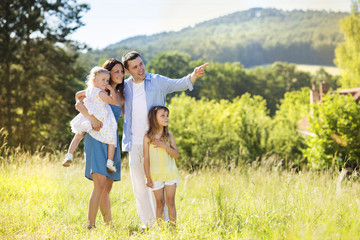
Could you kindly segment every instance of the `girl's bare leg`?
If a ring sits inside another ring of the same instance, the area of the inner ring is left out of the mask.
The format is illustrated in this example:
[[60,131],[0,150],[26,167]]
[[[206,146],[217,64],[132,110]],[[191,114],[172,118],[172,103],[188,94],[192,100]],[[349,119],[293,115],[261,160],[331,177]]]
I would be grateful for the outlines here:
[[76,134],[70,144],[68,151],[68,153],[73,154],[76,149],[78,146],[80,142],[83,138],[85,133],[78,133],[80,134]]
[[176,215],[175,198],[176,188],[176,184],[172,184],[174,185],[165,185],[166,195],[166,203],[168,207],[168,212],[169,216],[170,224],[175,227],[176,225]]
[[107,170],[110,172],[116,172],[117,170],[114,164],[113,158],[114,156],[115,150],[115,146],[110,144],[108,144],[108,157],[106,167],[107,165]]
[[163,221],[163,212],[165,203],[164,192],[164,188],[161,189],[153,191],[156,201],[156,218],[158,219],[162,219]]
[[115,146],[111,144],[108,144],[108,159],[113,161],[113,159],[115,151]]
[[74,151],[75,151],[78,146],[80,142],[83,138],[85,133],[79,133],[81,134],[76,134],[73,139],[69,147],[68,152],[65,156],[65,158],[62,163],[63,166],[65,167],[69,167],[72,162],[73,156]]

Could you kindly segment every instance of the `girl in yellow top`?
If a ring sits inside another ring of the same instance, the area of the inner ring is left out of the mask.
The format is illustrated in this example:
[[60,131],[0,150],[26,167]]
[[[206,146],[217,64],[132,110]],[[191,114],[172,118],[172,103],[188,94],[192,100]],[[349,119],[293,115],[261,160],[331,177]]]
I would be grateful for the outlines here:
[[175,199],[176,187],[179,183],[178,176],[178,172],[175,161],[179,157],[179,153],[175,143],[174,136],[168,131],[169,113],[168,108],[161,106],[157,106],[150,109],[148,116],[149,128],[145,135],[143,143],[144,161],[144,168],[146,179],[146,185],[153,190],[156,201],[156,219],[163,219],[163,214],[165,202],[164,195],[164,188],[166,191],[166,203],[168,207],[168,211],[170,223],[175,227],[176,221],[176,216]]

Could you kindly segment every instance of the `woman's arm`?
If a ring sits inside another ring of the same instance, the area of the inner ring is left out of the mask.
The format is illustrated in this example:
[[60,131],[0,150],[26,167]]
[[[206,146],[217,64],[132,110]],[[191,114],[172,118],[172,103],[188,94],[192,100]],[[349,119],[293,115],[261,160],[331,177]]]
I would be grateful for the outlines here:
[[153,187],[153,183],[150,174],[150,169],[149,152],[149,140],[147,136],[146,135],[144,136],[143,145],[144,163],[144,170],[146,178],[146,186],[150,187],[151,188]]
[[100,121],[92,115],[89,114],[87,109],[82,101],[83,100],[78,100],[75,105],[75,108],[88,119],[90,120],[92,127],[95,131],[99,131],[102,127],[103,125],[101,121]]
[[76,101],[81,100],[82,100],[86,97],[85,92],[86,94],[86,90],[80,90],[82,91],[78,91],[75,95],[75,99]]
[[160,147],[165,149],[169,155],[170,155],[176,159],[179,158],[179,152],[175,143],[174,137],[170,132],[169,134],[170,142],[170,146],[166,144],[163,140],[154,140],[154,144],[156,147]]

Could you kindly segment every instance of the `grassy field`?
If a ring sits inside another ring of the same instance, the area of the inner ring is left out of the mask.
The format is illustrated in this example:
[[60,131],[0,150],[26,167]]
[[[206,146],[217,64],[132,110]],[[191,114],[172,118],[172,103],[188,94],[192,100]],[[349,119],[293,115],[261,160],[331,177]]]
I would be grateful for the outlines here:
[[114,228],[106,227],[99,213],[96,231],[85,231],[87,219],[87,204],[93,184],[83,176],[83,163],[76,163],[69,168],[63,168],[60,164],[62,156],[56,155],[19,155],[10,159],[1,159],[0,172],[0,239],[181,239],[360,239],[360,185],[358,181],[347,179],[340,182],[337,173],[325,172],[307,172],[295,173],[279,170],[271,164],[256,166],[247,166],[231,170],[203,170],[191,173],[181,171],[180,184],[177,191],[176,200],[178,215],[177,231],[173,232],[168,229],[155,227],[149,230],[141,231],[132,190],[128,168],[122,168],[122,181],[115,183],[111,197]]
[[339,68],[330,66],[312,65],[296,64],[298,70],[309,72],[313,74],[315,74],[321,67],[324,68],[325,71],[334,76],[336,75],[340,75],[340,71]]
[[[314,74],[321,68],[322,68],[328,73],[334,76],[339,75],[340,75],[340,69],[334,66],[313,65],[300,64],[292,63],[296,65],[296,69],[300,71],[308,72],[312,74]],[[261,65],[255,66],[256,67],[261,66],[266,68],[271,66],[271,64],[263,64],[265,65]],[[253,68],[252,66],[250,69]]]

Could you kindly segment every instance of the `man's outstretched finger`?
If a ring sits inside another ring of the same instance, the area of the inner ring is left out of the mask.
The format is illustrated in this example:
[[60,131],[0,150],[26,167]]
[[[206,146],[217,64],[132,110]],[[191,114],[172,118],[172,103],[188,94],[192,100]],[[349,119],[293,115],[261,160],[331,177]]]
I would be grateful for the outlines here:
[[209,63],[206,63],[200,66],[199,67],[199,68],[203,68],[209,65]]

